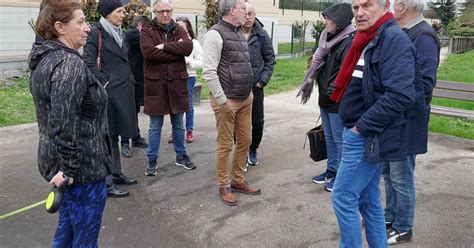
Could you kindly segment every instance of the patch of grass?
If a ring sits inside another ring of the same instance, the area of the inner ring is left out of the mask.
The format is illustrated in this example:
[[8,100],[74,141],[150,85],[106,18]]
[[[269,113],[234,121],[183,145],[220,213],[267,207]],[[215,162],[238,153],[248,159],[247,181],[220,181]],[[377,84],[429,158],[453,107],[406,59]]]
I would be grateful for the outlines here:
[[[283,92],[295,89],[296,87],[300,85],[305,75],[306,69],[306,62],[308,58],[306,55],[305,57],[301,57],[288,59],[277,59],[277,62],[275,66],[271,81],[265,88],[265,94],[271,95],[272,94]],[[197,82],[203,84],[202,90],[201,99],[209,99],[209,91],[205,82],[202,78],[202,71],[197,71]]]
[[202,77],[202,70],[198,70],[197,73],[196,78],[196,82],[202,84],[201,98],[202,100],[206,100],[209,99],[209,90],[205,81]]
[[442,116],[434,115],[433,114],[430,116],[429,129],[430,131],[444,134],[474,140],[474,121],[467,120]]
[[[0,82],[0,127],[4,126],[35,122],[36,121],[35,108],[29,90],[28,79],[25,77],[8,83]],[[301,84],[305,74],[307,57],[300,57],[288,59],[278,59],[274,71],[272,78],[269,84],[265,89],[265,93],[269,95],[292,90]],[[429,127],[429,131],[470,139],[474,139],[474,121],[460,119],[435,115],[431,115]],[[474,103],[466,101],[458,101],[447,99],[438,99],[434,98],[432,104],[444,106],[474,110]],[[472,68],[474,68],[474,52],[470,52],[471,60],[467,61],[461,56],[462,62],[452,61],[447,63],[458,64],[462,67],[464,63],[471,63],[470,68],[460,69],[466,74],[472,74]],[[439,79],[454,81],[463,81],[454,77],[454,79],[449,77],[458,73],[456,67],[450,67],[449,71],[440,74]],[[209,91],[202,77],[201,71],[198,71],[197,78],[197,82],[203,84],[201,99],[209,99]],[[459,55],[450,55],[447,61],[459,59]],[[470,76],[466,76],[466,81],[474,82],[474,77],[471,81]],[[445,70],[443,65],[441,69]]]
[[8,80],[0,82],[0,127],[19,124],[36,122],[35,108],[32,97],[29,91],[29,81],[27,77],[23,77],[21,78],[12,80]]
[[443,106],[447,107],[463,109],[470,110],[474,110],[474,102],[467,101],[461,100],[447,99],[445,98],[433,97],[431,104],[432,105]]
[[[459,82],[472,83],[474,87],[474,61],[474,50],[460,54],[454,54],[448,55],[447,59],[442,64],[438,70],[437,76],[438,80],[443,80]],[[436,115],[432,114],[430,118],[429,127],[429,131],[470,139],[474,139],[474,121]],[[474,102],[459,100],[449,99],[434,97],[431,104],[441,106],[470,110],[474,110]]]
[[288,59],[278,59],[276,64],[274,70],[271,81],[265,88],[265,94],[273,94],[282,92],[292,90],[301,84],[304,78],[307,68],[306,63],[309,57],[305,56],[304,57],[300,57]]
[[[437,79],[442,80],[470,83],[474,84],[474,50],[473,50],[460,54],[450,54],[440,67],[438,70]],[[434,105],[450,107],[470,110],[474,110],[474,102],[447,99],[434,97],[432,103]]]
[[[443,80],[459,82],[472,83],[474,88],[474,50],[460,54],[450,54],[447,58],[442,64],[438,70],[437,76],[438,80]],[[434,97],[432,101],[432,105],[435,105],[448,107],[464,109],[470,110],[474,110],[474,102],[441,98]]]
[[[291,53],[291,43],[279,43],[278,46],[278,53],[281,54],[286,54]],[[293,53],[295,53],[303,51],[303,45],[297,42],[294,42],[293,45]],[[314,47],[315,43],[316,42],[305,42],[304,44],[304,48],[307,49],[311,49]]]
[[437,78],[440,80],[443,80],[459,82],[474,83],[474,50],[473,50],[460,54],[450,54],[447,58],[442,64],[438,70]]

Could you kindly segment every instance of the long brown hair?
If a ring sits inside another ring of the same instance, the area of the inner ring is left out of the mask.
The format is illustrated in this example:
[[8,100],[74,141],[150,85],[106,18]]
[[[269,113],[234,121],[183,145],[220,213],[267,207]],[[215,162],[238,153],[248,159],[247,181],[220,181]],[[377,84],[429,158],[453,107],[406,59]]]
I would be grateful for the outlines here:
[[186,29],[188,33],[191,38],[192,39],[196,39],[196,35],[194,31],[191,23],[188,18],[183,16],[180,16],[176,18],[176,21],[181,21],[185,23],[186,23]]

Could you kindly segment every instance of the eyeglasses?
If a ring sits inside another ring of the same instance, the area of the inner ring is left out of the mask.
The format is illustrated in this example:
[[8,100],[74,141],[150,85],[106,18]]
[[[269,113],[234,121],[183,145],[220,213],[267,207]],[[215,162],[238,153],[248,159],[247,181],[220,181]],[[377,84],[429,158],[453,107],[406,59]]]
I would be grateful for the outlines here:
[[164,14],[164,13],[169,14],[174,10],[171,9],[164,9],[160,10],[155,10],[155,13]]

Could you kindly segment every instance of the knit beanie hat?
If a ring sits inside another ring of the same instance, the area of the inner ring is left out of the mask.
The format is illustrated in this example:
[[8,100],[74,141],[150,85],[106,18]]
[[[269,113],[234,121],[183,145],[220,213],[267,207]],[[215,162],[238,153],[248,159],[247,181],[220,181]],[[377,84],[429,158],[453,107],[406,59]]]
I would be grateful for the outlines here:
[[350,25],[353,18],[352,6],[350,4],[344,3],[337,3],[325,9],[322,13],[323,17],[331,19],[336,25],[339,32],[340,31],[342,30],[349,25]]
[[123,5],[120,0],[100,0],[98,6],[97,10],[100,15],[104,17],[105,17],[111,13],[116,9],[120,7],[123,7]]

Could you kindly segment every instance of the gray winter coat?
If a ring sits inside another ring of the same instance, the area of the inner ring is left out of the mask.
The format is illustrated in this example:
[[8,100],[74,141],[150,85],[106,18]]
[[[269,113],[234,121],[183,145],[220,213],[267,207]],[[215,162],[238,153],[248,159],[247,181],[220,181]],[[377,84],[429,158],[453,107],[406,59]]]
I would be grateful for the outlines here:
[[65,175],[74,178],[74,184],[79,184],[97,181],[106,177],[110,172],[111,160],[106,111],[107,103],[107,95],[105,91],[86,66],[78,52],[57,41],[47,41],[43,43],[38,43],[34,45],[29,55],[29,67],[32,71],[30,81],[30,90],[35,104],[39,130],[38,164],[41,175],[49,182],[60,169]]

